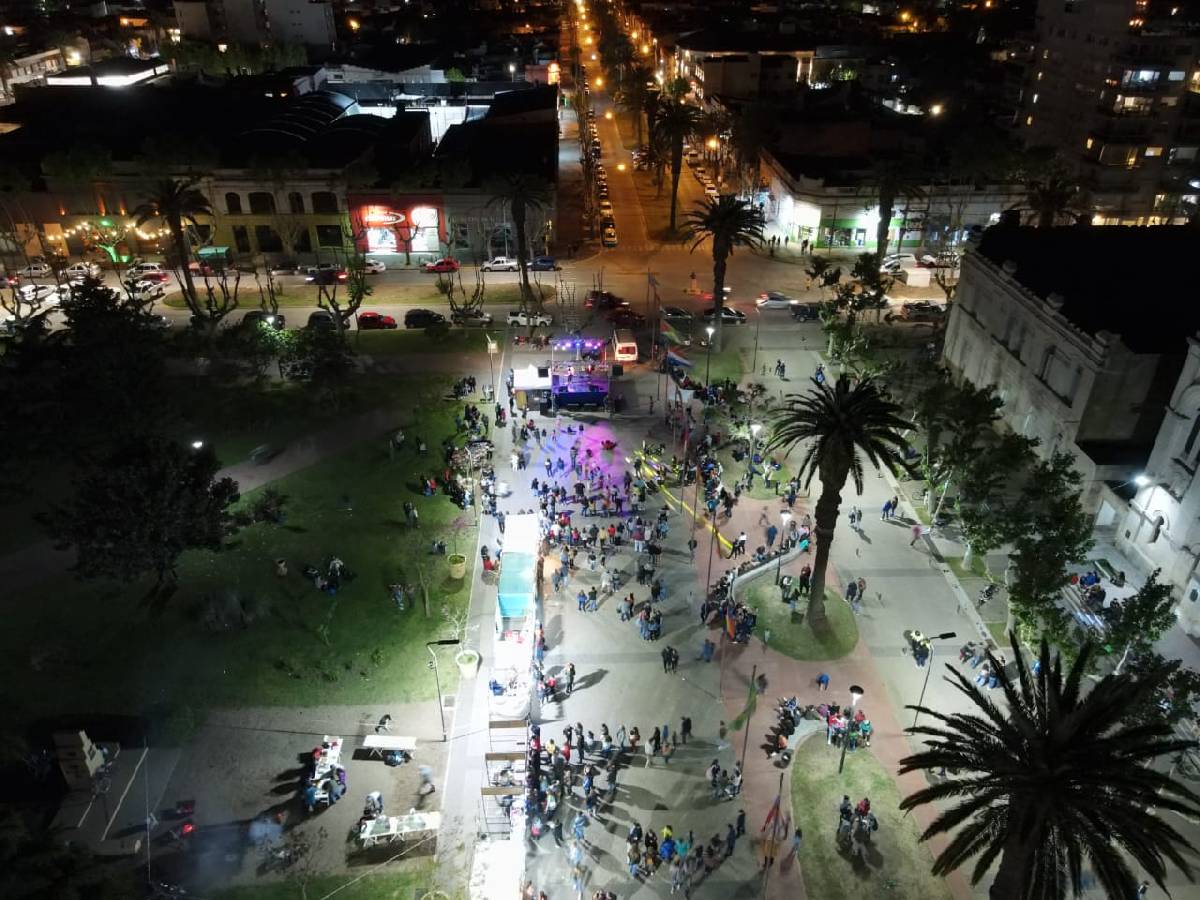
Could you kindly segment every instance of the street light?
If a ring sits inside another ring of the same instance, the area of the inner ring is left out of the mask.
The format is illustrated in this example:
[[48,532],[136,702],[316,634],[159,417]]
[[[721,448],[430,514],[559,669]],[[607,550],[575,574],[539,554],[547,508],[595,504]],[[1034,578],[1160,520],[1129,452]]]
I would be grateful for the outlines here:
[[705,327],[708,338],[708,343],[706,363],[706,388],[709,387],[711,366],[711,358],[712,340],[715,330],[714,326],[710,325]]
[[842,742],[842,751],[840,759],[838,772],[841,774],[843,770],[848,740],[849,723],[853,720],[853,713],[857,703],[865,693],[863,687],[856,685],[851,685],[849,690],[851,695],[850,713],[847,717],[847,727],[843,733]]
[[933,641],[953,639],[957,637],[956,632],[945,632],[927,639],[930,643],[930,656],[926,663],[926,672],[921,693],[918,701],[917,708],[914,712],[914,717],[913,728],[916,727],[919,716],[920,708],[922,705],[928,683],[930,672],[933,666]]
[[1145,487],[1150,483],[1151,479],[1144,473],[1138,473],[1133,480],[1137,487]]
[[197,439],[192,441],[191,444],[192,449],[197,451],[203,448],[205,441]]
[[613,120],[613,114],[611,110],[606,110],[604,116],[606,120]]
[[434,671],[437,690],[438,704],[442,730],[442,741],[445,742],[447,738],[442,695],[440,688],[440,681],[437,657],[433,649],[434,646],[453,646],[462,643],[457,639],[444,639],[426,642],[427,650],[432,658],[428,666]]
[[[784,554],[783,547],[784,536],[781,533],[780,542],[780,554],[778,558],[777,569],[775,580],[777,587],[781,582],[781,573],[782,559]],[[792,513],[784,509],[781,513],[782,532],[786,532],[788,521],[792,518]]]
[[509,63],[508,67],[510,74],[510,80],[515,80],[516,67],[515,63]]
[[757,437],[763,426],[759,423],[752,423],[749,427],[751,433],[750,450],[747,463],[747,470],[748,472],[753,464],[753,457],[757,442]]

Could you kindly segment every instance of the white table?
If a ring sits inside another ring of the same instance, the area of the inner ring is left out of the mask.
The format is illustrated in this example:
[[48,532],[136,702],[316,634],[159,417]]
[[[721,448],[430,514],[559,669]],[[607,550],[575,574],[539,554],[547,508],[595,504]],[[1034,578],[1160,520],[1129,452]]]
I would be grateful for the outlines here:
[[401,751],[411,753],[417,748],[417,738],[409,736],[371,735],[364,737],[363,746],[372,755],[382,758],[384,753],[390,751]]
[[412,813],[401,816],[381,816],[364,823],[360,829],[359,840],[363,848],[400,841],[413,840],[435,834],[440,830],[441,815],[438,811],[427,813]]

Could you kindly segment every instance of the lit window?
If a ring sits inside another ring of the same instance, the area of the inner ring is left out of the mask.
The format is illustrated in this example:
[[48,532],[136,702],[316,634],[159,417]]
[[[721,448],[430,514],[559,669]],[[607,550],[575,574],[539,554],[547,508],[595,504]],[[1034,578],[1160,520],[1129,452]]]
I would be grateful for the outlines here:
[[1168,80],[1171,82],[1182,82],[1185,77],[1185,72],[1182,70],[1171,70],[1168,74]]
[[1036,76],[1036,78],[1038,81],[1042,80],[1044,73],[1043,71],[1039,71]]
[[1035,92],[1032,96],[1032,103],[1035,104],[1037,103],[1039,98],[1039,94]]
[[1028,115],[1025,121],[1026,126],[1031,126],[1033,123],[1033,115]]
[[1085,143],[1086,149],[1092,149],[1094,145],[1094,139],[1090,137],[1087,138]]
[[1147,157],[1158,157],[1162,155],[1162,147],[1153,146],[1151,147],[1146,147],[1143,154]]

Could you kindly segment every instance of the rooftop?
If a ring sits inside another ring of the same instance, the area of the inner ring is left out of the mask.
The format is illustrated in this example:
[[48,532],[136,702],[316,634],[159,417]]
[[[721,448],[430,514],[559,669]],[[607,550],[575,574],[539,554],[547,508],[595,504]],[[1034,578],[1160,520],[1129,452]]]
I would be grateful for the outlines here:
[[1119,335],[1126,346],[1138,353],[1183,353],[1186,338],[1200,329],[1200,306],[1186,300],[1190,255],[1200,243],[1200,232],[1189,226],[1118,227],[1073,226],[1044,229],[996,226],[985,231],[976,251],[999,266],[1010,260],[1016,264],[1015,280],[1042,299],[1057,293],[1063,300],[1061,314],[1089,335],[1105,331]]
[[783,53],[814,49],[821,39],[809,33],[785,33],[762,31],[740,31],[728,28],[713,28],[694,31],[680,35],[676,43],[678,48],[694,52],[718,52],[733,53],[774,52]]

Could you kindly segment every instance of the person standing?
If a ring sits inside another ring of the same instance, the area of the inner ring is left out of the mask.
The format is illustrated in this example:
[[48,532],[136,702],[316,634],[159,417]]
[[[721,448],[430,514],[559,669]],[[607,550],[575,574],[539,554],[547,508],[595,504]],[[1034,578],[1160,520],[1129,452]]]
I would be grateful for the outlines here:
[[730,858],[733,854],[735,849],[737,838],[737,833],[732,823],[727,825],[727,833],[725,839],[726,847],[725,858]]
[[745,834],[745,826],[746,814],[744,809],[740,809],[736,821],[736,835],[741,836]]
[[568,697],[572,694],[575,680],[576,670],[574,663],[570,662],[567,666],[566,673],[566,693]]
[[681,720],[680,734],[682,743],[686,745],[692,733],[692,721],[690,717],[684,716]]

